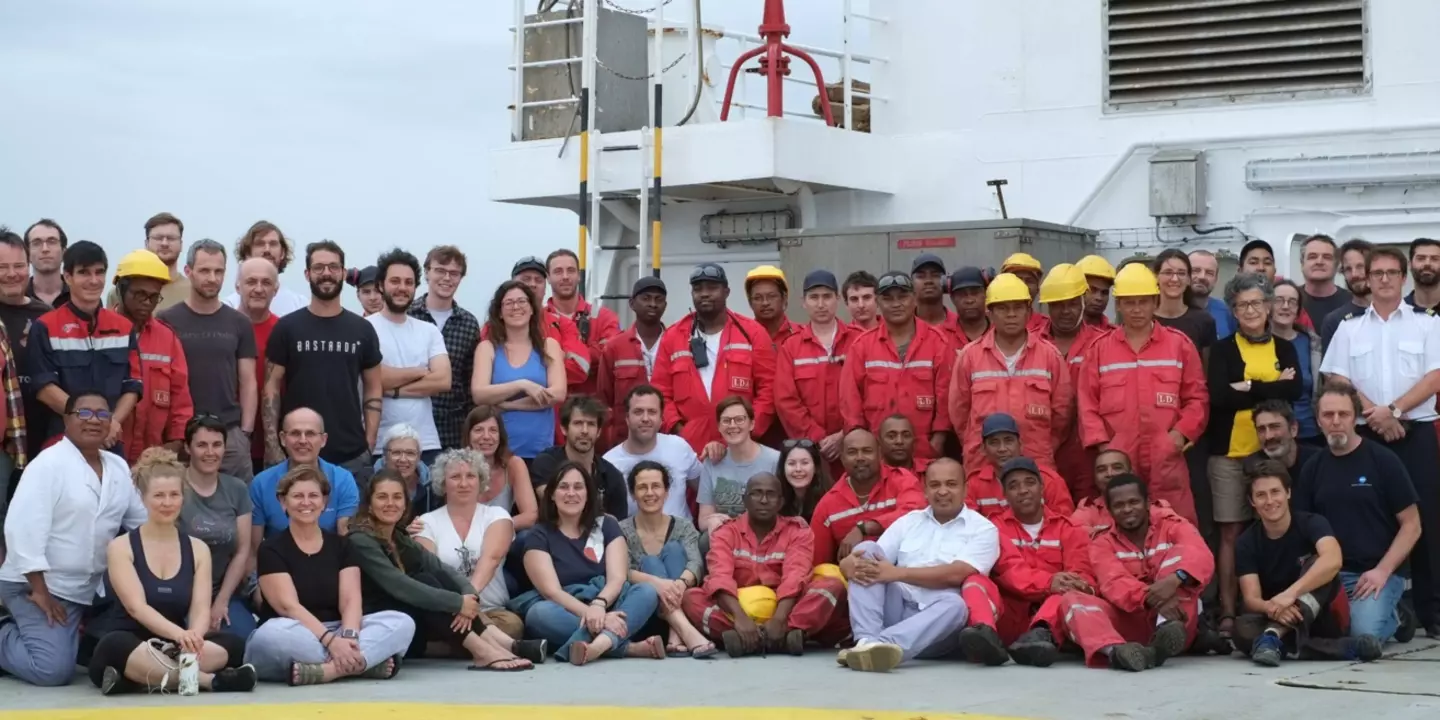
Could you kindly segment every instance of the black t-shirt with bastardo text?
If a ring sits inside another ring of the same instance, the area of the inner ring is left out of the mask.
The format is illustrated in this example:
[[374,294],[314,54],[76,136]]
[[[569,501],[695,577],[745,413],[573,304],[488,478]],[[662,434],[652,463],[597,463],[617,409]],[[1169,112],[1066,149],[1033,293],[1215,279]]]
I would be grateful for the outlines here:
[[317,317],[306,307],[280,317],[273,330],[266,349],[267,362],[284,367],[281,418],[296,408],[311,408],[323,417],[327,441],[320,454],[328,463],[343,464],[368,451],[360,386],[362,371],[379,366],[382,356],[374,326],[348,309],[333,317]]

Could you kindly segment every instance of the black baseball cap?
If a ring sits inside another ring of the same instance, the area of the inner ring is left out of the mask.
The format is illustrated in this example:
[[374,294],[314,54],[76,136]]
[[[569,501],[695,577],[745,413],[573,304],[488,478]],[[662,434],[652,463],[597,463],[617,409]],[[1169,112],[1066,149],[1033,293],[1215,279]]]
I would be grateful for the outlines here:
[[1256,239],[1248,242],[1243,246],[1239,257],[1241,262],[1254,250],[1262,249],[1268,252],[1274,260],[1275,254],[1272,246],[1266,241],[1260,239]]
[[821,269],[819,270],[813,270],[805,276],[802,288],[802,292],[808,292],[808,290],[818,287],[823,287],[838,292],[838,283],[835,275],[831,271]]
[[913,260],[911,274],[917,272],[924,267],[928,265],[933,265],[937,267],[943,275],[946,271],[943,260],[933,253],[922,253]]
[[538,272],[542,275],[548,277],[548,270],[544,261],[536,256],[527,256],[516,262],[512,268],[511,277],[513,278],[525,271],[534,271]]
[[660,278],[652,276],[640,277],[634,284],[630,297],[634,298],[647,291],[657,291],[663,295],[668,295],[667,287],[664,282]]
[[962,289],[971,288],[986,288],[988,284],[983,269],[973,266],[965,266],[960,268],[951,276],[949,287],[951,292]]
[[377,266],[369,266],[362,269],[351,269],[347,271],[345,279],[347,283],[357,288],[366,285],[375,284],[378,280],[378,270]]
[[724,268],[715,263],[702,263],[694,268],[690,276],[690,283],[693,285],[703,282],[717,282],[728,287],[728,279]]

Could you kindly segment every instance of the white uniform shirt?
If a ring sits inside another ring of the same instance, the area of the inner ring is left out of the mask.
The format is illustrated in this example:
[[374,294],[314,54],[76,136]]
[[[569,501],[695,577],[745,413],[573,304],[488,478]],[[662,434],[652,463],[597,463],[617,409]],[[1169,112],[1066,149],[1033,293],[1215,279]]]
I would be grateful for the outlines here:
[[57,444],[42,451],[26,468],[24,481],[19,484],[6,516],[5,539],[8,551],[0,573],[0,582],[27,583],[26,573],[43,572],[49,592],[55,597],[88,606],[93,603],[106,567],[107,547],[122,528],[130,530],[145,522],[147,515],[123,457],[101,451],[104,478],[99,478],[69,438],[62,438]]
[[[912,511],[898,519],[876,541],[889,561],[897,567],[915,568],[932,567],[963,561],[983,575],[988,575],[1000,555],[997,527],[973,509],[966,507],[953,519],[943,525],[937,522],[930,508]],[[944,596],[954,596],[957,588],[931,589],[901,583],[902,593],[922,609]]]
[[[664,514],[688,520],[692,518],[686,498],[687,484],[698,484],[701,474],[701,464],[696,454],[687,441],[676,435],[657,433],[656,444],[648,453],[636,455],[629,452],[623,442],[606,452],[603,458],[610,463],[628,480],[629,472],[640,462],[646,460],[658,462],[666,468],[669,475],[668,493],[663,508]],[[631,517],[639,511],[633,495],[626,493]]]
[[[281,287],[271,302],[270,311],[276,315],[281,317],[294,311],[309,305],[310,297],[301,295]],[[232,308],[241,309],[241,298],[238,292],[233,292],[225,298],[224,303]]]
[[[1412,388],[1429,372],[1440,369],[1440,319],[1403,302],[1388,320],[1382,319],[1372,305],[1362,315],[1341,322],[1323,358],[1320,372],[1345,378],[1374,403],[1383,407],[1393,403]],[[1406,420],[1431,421],[1437,419],[1434,397],[1430,396],[1403,415]]]

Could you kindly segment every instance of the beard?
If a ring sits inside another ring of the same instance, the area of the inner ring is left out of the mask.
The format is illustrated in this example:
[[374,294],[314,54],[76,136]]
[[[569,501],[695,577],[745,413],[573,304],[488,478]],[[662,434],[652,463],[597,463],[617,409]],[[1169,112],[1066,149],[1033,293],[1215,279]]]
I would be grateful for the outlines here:
[[1347,287],[1353,296],[1361,298],[1368,297],[1370,294],[1370,290],[1367,282],[1361,281],[1362,282],[1350,283],[1347,279]]
[[1285,458],[1289,451],[1289,447],[1285,443],[1280,443],[1272,446],[1268,445],[1263,447],[1264,454],[1271,459],[1279,460]]
[[1328,446],[1333,450],[1345,450],[1349,445],[1349,435],[1344,433],[1327,433],[1326,438]]
[[1429,269],[1422,270],[1418,269],[1413,272],[1413,279],[1416,286],[1433,287],[1440,283],[1440,271],[1428,270]]
[[403,314],[407,312],[409,308],[409,300],[400,298],[390,294],[382,292],[381,296],[386,306],[392,313]]
[[[309,283],[312,294],[317,298],[323,301],[328,301],[333,300],[338,297],[341,291],[341,283],[329,280],[322,280],[318,281],[313,281]],[[331,289],[327,290],[322,289],[322,285],[329,285]]]

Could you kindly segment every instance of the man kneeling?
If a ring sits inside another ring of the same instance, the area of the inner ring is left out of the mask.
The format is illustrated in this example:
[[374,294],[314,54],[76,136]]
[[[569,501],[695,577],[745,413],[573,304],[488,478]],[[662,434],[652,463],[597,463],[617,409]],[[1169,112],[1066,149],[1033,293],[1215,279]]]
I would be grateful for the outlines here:
[[996,526],[965,505],[966,484],[959,464],[951,459],[937,459],[927,467],[923,489],[929,507],[915,510],[896,520],[876,541],[861,542],[841,563],[841,569],[850,581],[850,618],[856,645],[838,656],[841,663],[855,670],[887,672],[903,661],[919,657],[941,657],[959,649],[959,634],[969,615],[959,590],[968,578],[987,574],[1000,555]]
[[709,572],[702,587],[688,590],[681,605],[688,619],[712,641],[722,644],[731,658],[777,650],[800,656],[807,640],[841,639],[847,634],[844,612],[835,612],[845,598],[845,583],[825,575],[812,578],[814,537],[803,519],[778,515],[782,504],[781,482],[774,474],[762,473],[749,478],[743,500],[745,512],[713,531],[706,559]]
[[1283,657],[1372,661],[1382,654],[1381,640],[1369,635],[1347,638],[1348,604],[1338,575],[1342,566],[1342,550],[1328,521],[1322,516],[1290,509],[1291,479],[1285,467],[1276,460],[1263,460],[1248,466],[1250,502],[1261,522],[1253,525],[1238,538],[1236,549],[1236,571],[1246,613],[1237,620],[1236,631],[1241,647],[1249,646],[1251,659],[1258,665],[1278,667]]

